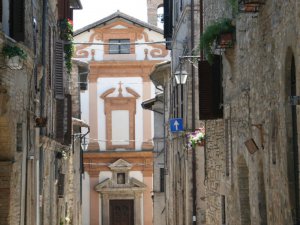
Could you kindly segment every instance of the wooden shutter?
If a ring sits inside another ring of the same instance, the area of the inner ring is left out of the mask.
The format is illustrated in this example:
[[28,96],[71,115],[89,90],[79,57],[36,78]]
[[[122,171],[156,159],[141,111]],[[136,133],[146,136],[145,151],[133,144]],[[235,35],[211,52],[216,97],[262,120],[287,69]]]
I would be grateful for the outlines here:
[[25,9],[24,0],[10,0],[10,16],[9,20],[10,26],[10,36],[17,41],[24,41],[25,26],[24,22],[25,14]]
[[200,120],[205,120],[222,118],[223,116],[222,98],[223,98],[222,84],[221,67],[221,56],[215,56],[214,62],[211,66],[207,61],[201,61],[200,60],[198,70],[199,68],[199,104]]
[[70,18],[70,5],[69,0],[58,0],[58,16],[59,20],[65,19],[66,18]]
[[63,77],[64,59],[64,55],[63,51],[64,45],[63,47],[63,42],[59,41],[56,41],[55,46],[55,98],[58,99],[64,99],[64,81]]
[[61,143],[63,143],[64,135],[64,103],[64,99],[57,99],[56,102],[56,135],[56,140],[60,142]]
[[172,8],[173,1],[171,0],[164,0],[164,37],[167,38],[171,38],[172,36],[172,16],[173,6]]
[[66,94],[66,106],[65,108],[66,110],[64,122],[66,123],[65,126],[65,132],[64,139],[64,143],[68,145],[69,144],[71,144],[71,140],[72,124],[72,97],[69,93],[67,96]]
[[64,188],[65,174],[59,173],[58,180],[58,187],[57,194],[59,198],[63,198],[64,196]]
[[51,87],[52,81],[52,56],[53,52],[51,51],[53,51],[52,44],[52,29],[50,25],[48,28],[48,66],[47,64],[48,72],[48,77],[47,82],[49,87]]

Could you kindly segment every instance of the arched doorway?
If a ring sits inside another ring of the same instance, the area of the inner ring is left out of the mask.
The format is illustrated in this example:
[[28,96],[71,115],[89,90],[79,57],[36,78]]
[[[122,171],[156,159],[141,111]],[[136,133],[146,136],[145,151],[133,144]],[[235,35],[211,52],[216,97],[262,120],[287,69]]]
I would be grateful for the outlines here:
[[[288,104],[286,108],[286,113],[287,143],[287,167],[289,191],[289,198],[291,207],[291,211],[293,219],[293,224],[297,225],[300,224],[299,201],[300,201],[299,196],[299,173],[298,144],[298,137],[297,116],[297,112],[296,105]],[[286,92],[287,98],[290,96],[297,96],[296,70],[295,61],[294,55],[289,51],[286,62]]]
[[244,158],[240,157],[237,164],[238,168],[238,185],[239,193],[240,213],[240,217],[241,225],[250,225],[251,223],[251,213],[250,209],[249,192],[249,172],[248,167]]

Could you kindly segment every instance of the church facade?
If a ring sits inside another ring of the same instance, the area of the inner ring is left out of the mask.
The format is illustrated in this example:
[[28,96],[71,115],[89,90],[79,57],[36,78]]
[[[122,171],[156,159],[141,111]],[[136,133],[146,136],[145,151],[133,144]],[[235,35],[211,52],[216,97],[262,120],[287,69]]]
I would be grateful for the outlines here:
[[152,225],[153,212],[152,200],[153,190],[153,115],[151,111],[141,109],[141,102],[154,97],[155,89],[149,78],[153,66],[169,58],[169,53],[165,47],[162,30],[153,25],[140,21],[119,11],[103,19],[87,26],[75,32],[73,41],[76,43],[75,58],[89,63],[89,70],[87,90],[81,92],[81,99],[82,119],[88,122],[91,131],[87,137],[86,148],[83,155],[85,172],[83,182],[83,225],[125,225],[129,224],[142,225]]

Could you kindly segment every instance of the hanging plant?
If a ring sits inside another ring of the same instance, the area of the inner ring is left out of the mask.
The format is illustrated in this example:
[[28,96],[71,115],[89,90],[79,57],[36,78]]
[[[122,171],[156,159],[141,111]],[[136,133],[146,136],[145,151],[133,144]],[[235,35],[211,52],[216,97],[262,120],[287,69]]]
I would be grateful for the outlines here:
[[[232,21],[232,20],[227,18],[223,18],[216,21],[207,27],[200,39],[200,46],[199,44],[200,49],[204,51],[206,58],[211,65],[213,61],[213,53],[214,49],[213,47],[220,38],[222,34],[231,33],[231,34],[235,32],[235,26],[233,26]],[[232,43],[231,47],[234,44]]]
[[72,70],[72,57],[74,52],[73,37],[73,24],[72,20],[68,19],[64,19],[60,22],[61,32],[61,39],[65,41],[66,42],[64,45],[65,60],[65,64],[67,69],[67,71],[69,74]]

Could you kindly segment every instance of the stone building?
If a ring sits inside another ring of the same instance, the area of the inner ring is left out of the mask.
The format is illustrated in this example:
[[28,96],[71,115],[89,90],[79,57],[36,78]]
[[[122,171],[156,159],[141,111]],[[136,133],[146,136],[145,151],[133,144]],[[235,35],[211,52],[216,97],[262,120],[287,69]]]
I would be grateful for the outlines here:
[[88,141],[87,149],[84,153],[84,165],[85,173],[83,183],[83,224],[95,224],[110,225],[119,224],[122,220],[124,224],[151,225],[153,213],[151,194],[153,190],[153,116],[151,112],[142,109],[141,104],[144,101],[154,97],[154,88],[149,78],[152,67],[156,64],[169,58],[169,53],[165,48],[162,30],[118,11],[113,14],[75,32],[75,42],[80,43],[87,43],[77,45],[75,58],[87,62],[90,70],[88,77],[88,90],[81,93],[82,118],[90,123],[90,132],[87,137]]
[[[191,187],[195,182],[194,176],[186,176],[186,184],[178,173],[172,180],[172,171],[167,175],[171,188],[165,195],[171,199],[167,213],[179,217],[178,221],[193,217],[194,224],[232,224],[236,225],[255,224],[299,224],[299,177],[298,118],[298,89],[299,40],[299,3],[295,1],[274,1],[270,0],[254,1],[249,0],[235,1],[225,1],[201,0],[199,5],[195,4],[199,17],[184,16],[184,9],[181,5],[182,1],[164,1],[165,12],[171,12],[172,19],[167,20],[171,14],[165,15],[165,33],[173,42],[168,46],[172,51],[172,65],[170,80],[180,66],[176,67],[182,59],[190,59],[189,64],[197,65],[198,69],[197,77],[187,69],[186,60],[180,65],[193,76],[188,77],[187,86],[191,88],[189,81],[195,82],[195,86],[183,93],[191,94],[183,104],[183,114],[177,115],[193,119],[187,120],[186,129],[205,125],[206,135],[205,145],[203,149],[196,147],[196,168],[192,167],[192,172],[196,172],[196,195]],[[190,34],[198,47],[200,35],[206,32],[211,25],[224,18],[229,19],[235,28],[231,42],[221,42],[218,38],[210,48],[214,57],[212,64],[207,63],[206,53],[201,51],[191,55],[192,45],[189,45],[189,35],[182,34]],[[179,172],[185,158],[183,148],[175,142],[181,136],[172,134],[172,138],[168,138],[169,168]],[[167,110],[172,117],[177,113],[176,105],[181,105],[180,96],[181,90],[172,92],[172,84],[170,84],[170,103]],[[191,201],[185,200],[184,210],[176,208],[176,192],[181,192],[183,199],[187,193]],[[193,25],[184,25],[193,22],[198,23],[194,34],[191,29]],[[182,43],[187,43],[186,52],[180,52]],[[190,56],[196,56],[200,62],[194,62]],[[193,201],[196,201],[196,210],[193,209]],[[191,108],[196,117],[189,114]],[[168,224],[177,224],[170,220]],[[197,93],[193,99],[193,91]],[[182,138],[183,145],[187,141]]]
[[[70,178],[70,171],[67,165],[72,163],[73,156],[65,160],[63,156],[72,152],[71,139],[72,118],[71,107],[72,97],[69,91],[68,72],[65,65],[62,36],[63,30],[58,24],[63,19],[72,18],[72,10],[81,8],[80,0],[68,1],[31,1],[23,0],[9,1],[1,1],[0,10],[1,14],[0,19],[1,24],[0,39],[1,54],[0,65],[0,121],[1,126],[0,137],[0,190],[1,194],[0,213],[0,224],[70,224],[81,224],[80,220],[66,219],[67,215],[66,204],[69,200],[67,196],[69,189],[62,190],[66,181],[64,177]],[[81,209],[78,203],[74,213],[80,216]],[[19,57],[12,57],[16,53]],[[75,191],[77,196],[81,192]]]

